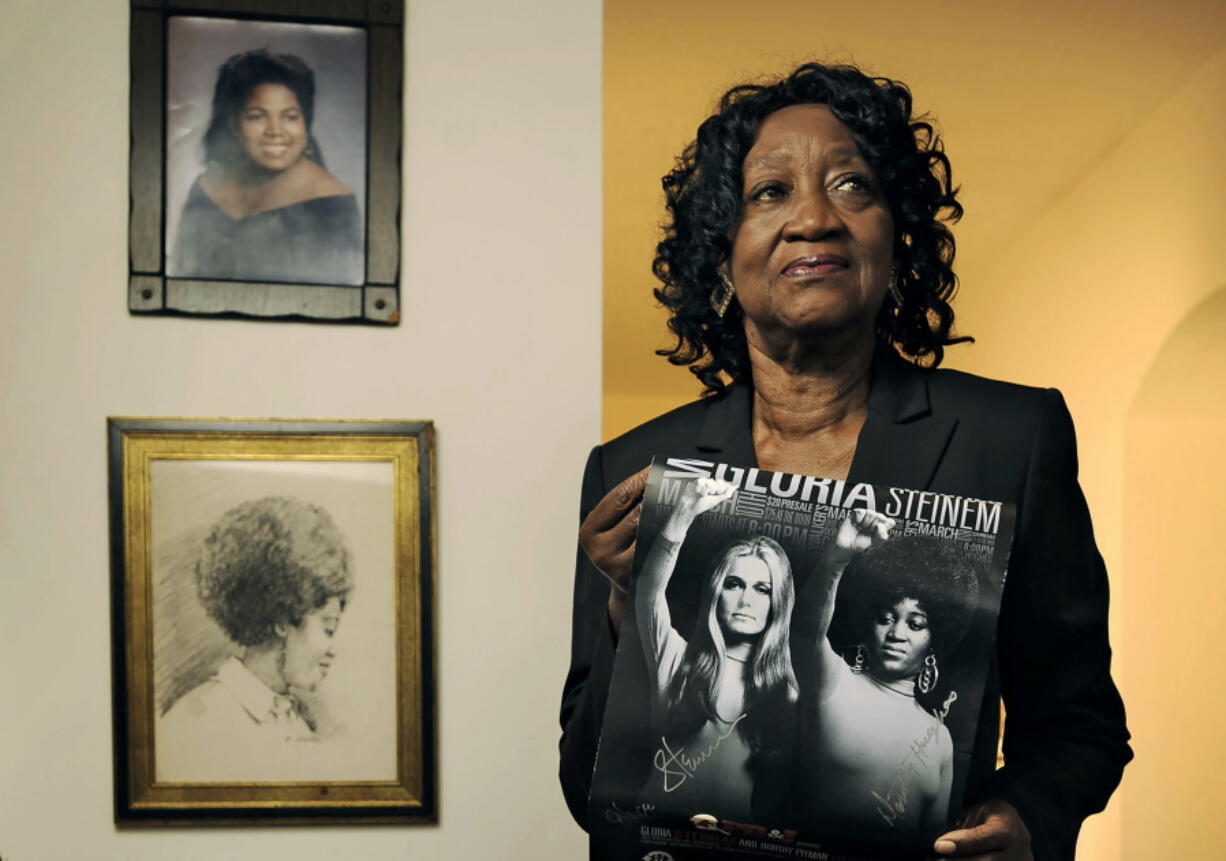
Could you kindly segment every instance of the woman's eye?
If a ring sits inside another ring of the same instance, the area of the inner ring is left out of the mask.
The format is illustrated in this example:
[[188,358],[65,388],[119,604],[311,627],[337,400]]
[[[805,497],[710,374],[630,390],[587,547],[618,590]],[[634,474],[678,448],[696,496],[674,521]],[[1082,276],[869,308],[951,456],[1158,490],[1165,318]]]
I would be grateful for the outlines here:
[[785,192],[783,186],[777,183],[770,183],[759,186],[752,190],[749,196],[751,200],[772,200],[782,196]]
[[764,583],[756,584],[755,589],[760,594],[769,596],[771,593],[771,589],[769,585]]
[[869,192],[870,186],[866,178],[858,175],[848,175],[839,178],[834,184],[834,188],[839,191],[862,192]]
[[737,577],[728,577],[724,583],[724,590],[730,590],[739,589],[744,587],[744,583]]
[[927,629],[927,625],[926,620],[914,619],[908,620],[908,625],[910,629],[917,632],[922,631]]

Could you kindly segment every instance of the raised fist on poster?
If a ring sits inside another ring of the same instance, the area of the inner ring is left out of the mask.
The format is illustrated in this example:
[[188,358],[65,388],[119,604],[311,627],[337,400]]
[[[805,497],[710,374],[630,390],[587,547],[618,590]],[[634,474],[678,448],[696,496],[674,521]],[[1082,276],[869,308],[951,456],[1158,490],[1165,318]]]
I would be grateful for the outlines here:
[[832,553],[837,557],[845,561],[857,553],[889,539],[889,531],[895,524],[895,520],[881,513],[868,509],[858,509],[851,512],[841,525],[836,535]]
[[660,533],[666,539],[675,542],[682,542],[694,520],[702,514],[717,507],[734,496],[736,489],[734,484],[718,479],[702,477],[686,485],[679,497],[675,506],[662,527]]

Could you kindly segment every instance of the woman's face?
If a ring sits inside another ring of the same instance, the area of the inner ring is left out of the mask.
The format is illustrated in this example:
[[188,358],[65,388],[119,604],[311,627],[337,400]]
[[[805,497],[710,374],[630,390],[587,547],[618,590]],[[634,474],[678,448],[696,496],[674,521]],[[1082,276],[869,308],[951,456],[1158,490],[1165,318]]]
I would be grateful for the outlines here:
[[800,103],[767,115],[743,164],[742,211],[733,229],[729,273],[745,318],[746,333],[751,345],[762,346],[771,339],[805,333],[814,335],[866,328],[870,333],[886,291],[892,262],[894,227],[890,211],[873,170],[861,154],[849,129],[824,105]]
[[298,626],[289,626],[285,636],[284,662],[282,672],[288,686],[303,691],[312,691],[322,682],[336,654],[333,640],[341,618],[342,608],[339,596],[333,596],[323,605],[307,614]]
[[930,651],[931,638],[927,615],[917,601],[906,597],[892,607],[883,608],[875,617],[871,630],[871,642],[869,650],[870,668],[874,675],[889,679],[900,679],[917,675]]
[[283,171],[297,162],[306,148],[308,137],[305,118],[296,96],[292,90],[281,84],[265,83],[254,87],[234,121],[234,130],[246,155],[257,165],[271,171]]
[[716,618],[725,638],[734,640],[757,636],[763,632],[770,618],[772,585],[769,567],[763,560],[756,557],[746,556],[734,560],[719,587],[716,606]]

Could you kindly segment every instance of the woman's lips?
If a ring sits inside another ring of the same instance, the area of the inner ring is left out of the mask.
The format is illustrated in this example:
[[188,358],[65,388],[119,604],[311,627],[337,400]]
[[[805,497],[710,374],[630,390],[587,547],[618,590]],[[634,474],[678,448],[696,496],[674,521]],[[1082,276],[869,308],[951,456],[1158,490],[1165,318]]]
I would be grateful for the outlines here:
[[789,262],[782,270],[783,275],[789,277],[805,277],[815,275],[827,274],[849,268],[849,261],[845,258],[832,254],[822,254],[818,255],[808,255],[796,258]]

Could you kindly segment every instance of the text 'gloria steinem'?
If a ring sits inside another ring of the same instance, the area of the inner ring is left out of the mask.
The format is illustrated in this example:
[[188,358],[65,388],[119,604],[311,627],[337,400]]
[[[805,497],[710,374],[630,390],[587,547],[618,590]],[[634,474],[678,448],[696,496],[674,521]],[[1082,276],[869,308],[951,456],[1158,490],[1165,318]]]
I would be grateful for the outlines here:
[[695,459],[667,458],[664,479],[713,478],[731,483],[741,492],[847,508],[864,508],[880,512],[890,517],[913,520],[993,534],[999,529],[1002,503],[927,491],[892,488],[884,489],[885,497],[879,502],[876,488],[871,484],[845,482],[841,480],[738,467]]

